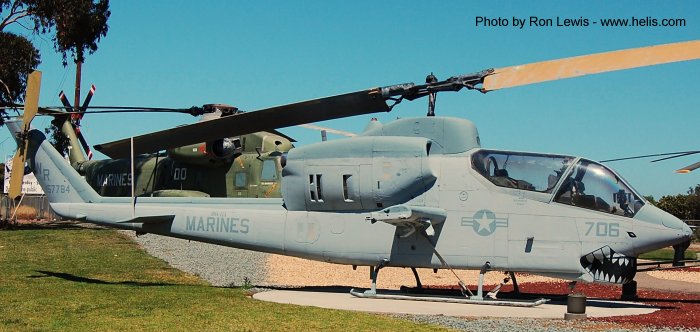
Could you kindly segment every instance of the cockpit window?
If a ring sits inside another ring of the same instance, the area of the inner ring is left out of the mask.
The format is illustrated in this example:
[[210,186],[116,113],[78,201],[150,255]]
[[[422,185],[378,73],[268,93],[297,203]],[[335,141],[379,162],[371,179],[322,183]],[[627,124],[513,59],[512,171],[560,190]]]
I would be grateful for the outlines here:
[[622,216],[632,217],[644,204],[643,200],[617,176],[604,166],[588,160],[580,160],[573,168],[563,181],[560,188],[555,196],[555,201],[562,203]]
[[550,155],[526,153],[497,151],[482,150],[472,155],[472,165],[479,173],[497,186],[527,190],[547,193],[551,193],[561,177],[574,158],[568,156]]

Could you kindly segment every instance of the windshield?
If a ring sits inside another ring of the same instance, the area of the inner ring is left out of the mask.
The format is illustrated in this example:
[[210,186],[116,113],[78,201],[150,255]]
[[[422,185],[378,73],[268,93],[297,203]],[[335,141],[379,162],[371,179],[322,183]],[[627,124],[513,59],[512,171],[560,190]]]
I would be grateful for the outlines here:
[[472,155],[472,167],[482,175],[497,186],[527,190],[547,193],[551,193],[561,177],[574,158],[567,156],[512,152],[482,150]]
[[644,204],[643,200],[615,174],[604,166],[591,161],[581,159],[572,169],[563,182],[555,197],[556,202],[623,216],[632,217]]

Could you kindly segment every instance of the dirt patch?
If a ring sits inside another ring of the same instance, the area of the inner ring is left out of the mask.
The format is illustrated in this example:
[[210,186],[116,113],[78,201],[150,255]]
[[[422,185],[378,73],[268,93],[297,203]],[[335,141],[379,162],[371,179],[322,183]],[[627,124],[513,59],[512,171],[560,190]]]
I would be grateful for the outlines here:
[[[369,268],[365,266],[359,267],[355,271],[351,266],[326,263],[279,255],[269,255],[266,262],[267,276],[265,283],[272,285],[299,286],[331,286],[338,285],[361,288],[369,288],[371,283]],[[380,270],[376,287],[387,289],[398,289],[402,286],[415,287],[416,282],[412,272],[409,268],[402,268],[388,267]],[[441,269],[435,274],[432,269],[417,269],[423,285],[458,285],[457,279],[448,269]],[[473,271],[455,270],[456,274],[467,284],[477,284],[479,271]],[[517,282],[538,282],[555,281],[559,279],[523,274],[516,274]],[[492,286],[500,283],[506,275],[499,272],[490,272],[485,275],[484,284]]]

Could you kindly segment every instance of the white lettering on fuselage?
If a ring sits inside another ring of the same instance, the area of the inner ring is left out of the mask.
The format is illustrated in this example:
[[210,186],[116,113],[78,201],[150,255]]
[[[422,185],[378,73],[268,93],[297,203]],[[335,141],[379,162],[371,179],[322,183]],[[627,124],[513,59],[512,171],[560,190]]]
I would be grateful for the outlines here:
[[105,174],[97,174],[97,184],[102,187],[117,187],[121,186],[126,187],[131,186],[131,173],[107,173]]
[[213,232],[238,233],[247,234],[249,231],[250,225],[249,227],[250,220],[246,218],[238,218],[215,216],[203,217],[187,216],[186,225],[186,230],[196,232]]

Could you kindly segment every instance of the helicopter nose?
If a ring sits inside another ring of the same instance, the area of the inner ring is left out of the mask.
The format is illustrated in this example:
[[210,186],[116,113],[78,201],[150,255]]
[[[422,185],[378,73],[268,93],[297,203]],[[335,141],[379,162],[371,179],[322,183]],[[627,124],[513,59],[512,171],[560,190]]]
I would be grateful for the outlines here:
[[633,218],[639,220],[634,227],[635,232],[638,236],[635,241],[635,246],[638,253],[642,253],[657,249],[682,243],[687,241],[691,238],[692,232],[690,228],[686,223],[672,215],[650,204],[645,204]]
[[680,242],[685,242],[691,238],[692,232],[691,228],[683,221],[667,212],[663,211],[662,224],[667,227],[671,229],[679,231],[679,237],[683,240]]
[[684,222],[683,223],[683,227],[682,231],[683,231],[685,235],[687,240],[689,240],[692,238],[693,232],[691,228]]

